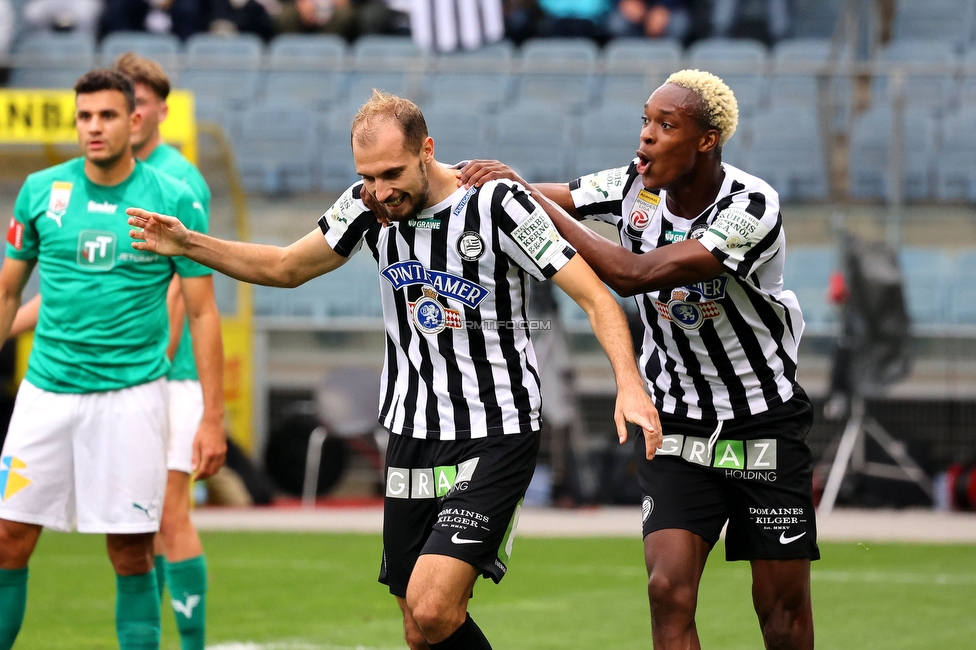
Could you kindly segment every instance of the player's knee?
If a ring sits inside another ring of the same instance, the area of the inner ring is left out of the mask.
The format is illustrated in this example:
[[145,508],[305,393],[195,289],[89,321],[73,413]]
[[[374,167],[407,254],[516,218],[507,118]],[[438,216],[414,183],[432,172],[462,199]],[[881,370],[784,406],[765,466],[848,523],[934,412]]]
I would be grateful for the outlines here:
[[658,608],[663,607],[669,610],[685,610],[693,612],[696,604],[696,597],[693,587],[677,580],[662,572],[654,571],[648,579],[648,595],[652,608]]
[[111,534],[107,536],[107,547],[110,560],[116,573],[123,576],[147,574],[154,566],[153,533],[128,535],[118,534]]
[[426,639],[420,629],[416,626],[405,622],[404,629],[404,638],[410,650],[428,650],[428,645]]
[[17,569],[26,567],[35,545],[37,536],[30,527],[0,520],[0,568],[7,569]]
[[759,613],[765,645],[770,650],[790,649],[807,647],[802,641],[808,637],[812,638],[812,615],[809,602],[801,598],[777,601],[768,611]]
[[439,594],[425,594],[410,603],[411,613],[413,618],[423,635],[426,639],[435,638],[439,640],[446,637],[464,622],[465,615],[463,610],[458,612],[455,604],[446,602]]

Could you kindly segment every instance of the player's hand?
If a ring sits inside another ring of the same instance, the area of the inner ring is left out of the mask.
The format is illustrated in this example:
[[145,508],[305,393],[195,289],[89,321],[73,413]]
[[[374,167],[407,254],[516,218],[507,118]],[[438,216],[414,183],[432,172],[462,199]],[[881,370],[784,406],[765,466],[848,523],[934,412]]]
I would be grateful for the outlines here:
[[364,184],[360,189],[360,197],[367,209],[373,213],[377,221],[385,227],[389,226],[391,222],[388,211],[385,205],[378,200],[368,190]]
[[192,461],[194,480],[204,480],[214,475],[225,463],[227,448],[226,438],[222,424],[214,422],[210,422],[205,419],[200,425],[194,439]]
[[148,251],[169,257],[178,256],[185,254],[189,232],[177,218],[163,215],[138,208],[128,208],[125,212],[129,215],[128,224],[141,230],[130,230],[130,236],[134,241],[131,246],[138,250]]
[[492,160],[473,160],[468,162],[459,170],[458,181],[459,186],[464,186],[465,188],[478,187],[489,181],[502,179],[515,181],[528,188],[529,184],[523,179],[510,167],[498,161]]
[[655,456],[657,449],[662,446],[662,430],[658,412],[653,402],[642,387],[618,389],[614,418],[617,428],[619,444],[623,444],[628,440],[627,422],[640,426],[643,431],[646,459],[651,460]]

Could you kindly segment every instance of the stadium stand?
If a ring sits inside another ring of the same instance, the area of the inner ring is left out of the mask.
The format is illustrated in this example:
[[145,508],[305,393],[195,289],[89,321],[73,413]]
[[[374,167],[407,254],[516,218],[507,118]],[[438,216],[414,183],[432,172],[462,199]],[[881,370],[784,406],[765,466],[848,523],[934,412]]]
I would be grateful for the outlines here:
[[872,99],[877,102],[891,102],[896,91],[891,74],[898,68],[905,76],[902,92],[906,106],[925,108],[934,113],[941,113],[950,103],[955,83],[955,69],[958,64],[958,57],[950,42],[933,39],[905,39],[894,41],[882,49],[877,57],[878,63],[887,64],[875,78],[872,90]]
[[909,315],[912,322],[919,324],[932,324],[945,323],[947,319],[948,293],[950,262],[945,250],[940,248],[908,247],[899,250],[899,258],[904,278],[904,289]]
[[489,141],[486,148],[491,157],[500,160],[510,161],[514,168],[529,182],[560,182],[567,178],[565,161],[567,146],[560,134],[565,133],[566,117],[546,106],[518,104],[499,113],[494,119],[493,137]]
[[607,105],[618,104],[640,106],[657,87],[673,72],[680,68],[682,49],[679,41],[668,39],[623,38],[612,41],[606,46],[604,54],[605,68],[602,85],[599,90],[600,101]]
[[425,108],[431,106],[459,107],[493,113],[509,101],[513,90],[512,70],[515,53],[515,45],[505,40],[474,51],[459,51],[438,57],[434,61],[433,70],[424,77],[422,103]]
[[567,38],[551,39],[535,38],[525,42],[520,51],[516,101],[523,105],[540,105],[552,109],[577,113],[582,111],[591,104],[595,88],[598,48],[592,40],[581,38]]
[[315,157],[316,138],[314,121],[310,112],[292,103],[271,102],[247,109],[242,113],[240,134],[236,140],[236,156],[241,179],[246,189],[274,194],[289,191],[307,191],[312,189],[313,183],[312,171]]
[[837,254],[835,247],[825,246],[788,246],[783,272],[784,288],[794,291],[801,306],[806,326],[821,328],[836,322],[838,310],[827,301],[827,293],[829,278],[832,272],[838,269]]
[[154,34],[143,32],[120,31],[108,34],[102,41],[100,50],[102,66],[110,66],[119,55],[132,51],[144,57],[151,58],[162,66],[174,87],[179,84],[180,60],[180,40],[172,34]]
[[347,47],[343,38],[333,35],[284,34],[273,40],[269,48],[264,88],[264,96],[269,99],[286,99],[315,111],[320,111],[343,100],[346,80],[345,70]]
[[966,249],[958,253],[952,263],[948,290],[949,322],[956,325],[976,325],[976,250]]
[[708,70],[723,78],[735,94],[738,103],[740,114],[750,115],[758,111],[764,99],[764,68],[766,63],[767,49],[761,42],[744,39],[708,38],[698,41],[691,45],[686,53],[690,67]]
[[926,0],[922,2],[915,0],[898,0],[893,27],[893,37],[896,42],[905,39],[923,39],[938,40],[948,44],[958,50],[969,44],[973,33],[974,19],[976,19],[976,3],[972,0]]
[[816,106],[790,106],[756,116],[755,123],[760,126],[753,135],[745,169],[768,182],[779,192],[781,202],[823,200],[827,198],[829,191],[822,137],[819,126]]
[[350,141],[350,128],[352,119],[359,107],[348,104],[342,104],[320,118],[318,125],[318,137],[319,147],[317,163],[318,167],[319,189],[331,192],[341,192],[358,179],[353,162]]
[[15,45],[12,55],[15,65],[11,73],[10,86],[22,88],[71,88],[79,77],[95,65],[95,42],[91,35],[83,32],[58,33],[54,32],[38,32],[27,35]]
[[[851,128],[850,145],[850,159],[848,180],[850,196],[857,199],[884,200],[891,198],[893,190],[890,172],[890,156],[899,155],[891,147],[893,131],[891,108],[885,104],[873,108],[858,117]],[[903,196],[907,199],[920,200],[928,198],[931,194],[931,168],[937,144],[937,129],[935,120],[924,108],[908,108],[904,113],[902,123]]]
[[635,155],[636,150],[640,143],[639,134],[641,126],[640,117],[640,103],[630,102],[626,104],[604,104],[593,111],[584,115],[578,124],[571,122],[567,125],[567,131],[563,139],[572,144],[567,153],[568,174],[564,180],[607,169],[628,165]]
[[477,158],[485,158],[487,154],[486,135],[488,117],[484,114],[466,107],[452,108],[444,104],[435,104],[433,108],[423,111],[428,130],[435,143],[435,158],[442,163],[451,164]]
[[241,110],[258,97],[260,87],[263,44],[259,37],[251,34],[229,36],[206,34],[196,34],[188,39],[186,46],[186,63],[180,79],[181,85],[193,91],[198,97],[222,103],[229,109]]
[[390,93],[418,100],[419,92],[419,76],[427,60],[426,53],[408,37],[376,35],[367,35],[357,40],[352,47],[353,60],[347,100],[352,105],[358,107],[370,97],[373,87]]
[[941,148],[936,158],[935,171],[935,197],[941,201],[963,201],[976,202],[976,114],[970,104],[953,114],[946,117],[942,124]]

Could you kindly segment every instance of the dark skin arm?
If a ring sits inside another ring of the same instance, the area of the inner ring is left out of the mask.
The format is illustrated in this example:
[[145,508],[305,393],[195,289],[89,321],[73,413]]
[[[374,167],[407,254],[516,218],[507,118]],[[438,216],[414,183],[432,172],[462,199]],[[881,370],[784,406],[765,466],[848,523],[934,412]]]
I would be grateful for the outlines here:
[[[644,254],[634,253],[578,223],[560,210],[546,210],[562,236],[572,244],[593,269],[601,280],[622,296],[631,296],[652,291],[691,284],[711,279],[723,273],[725,269],[721,262],[697,240],[688,240],[662,247]],[[551,184],[529,185],[512,170],[498,161],[473,161],[461,170],[460,180],[465,186],[479,185],[490,180],[502,178],[516,181],[524,185],[541,205],[552,201],[571,215],[578,216],[570,194],[568,184]],[[574,207],[571,212],[564,207],[564,202]]]

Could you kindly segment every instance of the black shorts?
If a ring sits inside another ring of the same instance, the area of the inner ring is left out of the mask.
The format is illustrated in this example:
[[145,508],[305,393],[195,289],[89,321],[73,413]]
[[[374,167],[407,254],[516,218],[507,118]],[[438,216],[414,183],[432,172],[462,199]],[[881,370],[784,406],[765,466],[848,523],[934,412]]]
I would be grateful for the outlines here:
[[805,439],[812,423],[812,408],[804,392],[797,386],[795,396],[787,403],[758,415],[725,421],[713,447],[709,448],[709,440],[719,423],[660,414],[665,442],[653,461],[646,461],[642,435],[637,436],[635,448],[639,468],[638,475],[644,498],[642,510],[644,536],[661,529],[675,528],[691,531],[712,545],[716,542],[727,520],[726,555],[728,560],[781,559],[819,559],[812,481],[813,461]]
[[404,597],[413,568],[420,554],[434,554],[454,557],[470,564],[497,583],[506,574],[520,505],[535,469],[540,441],[539,432],[457,441],[422,440],[399,435],[391,435],[387,455],[387,484],[384,505],[383,558],[379,581],[389,586],[392,595]]

